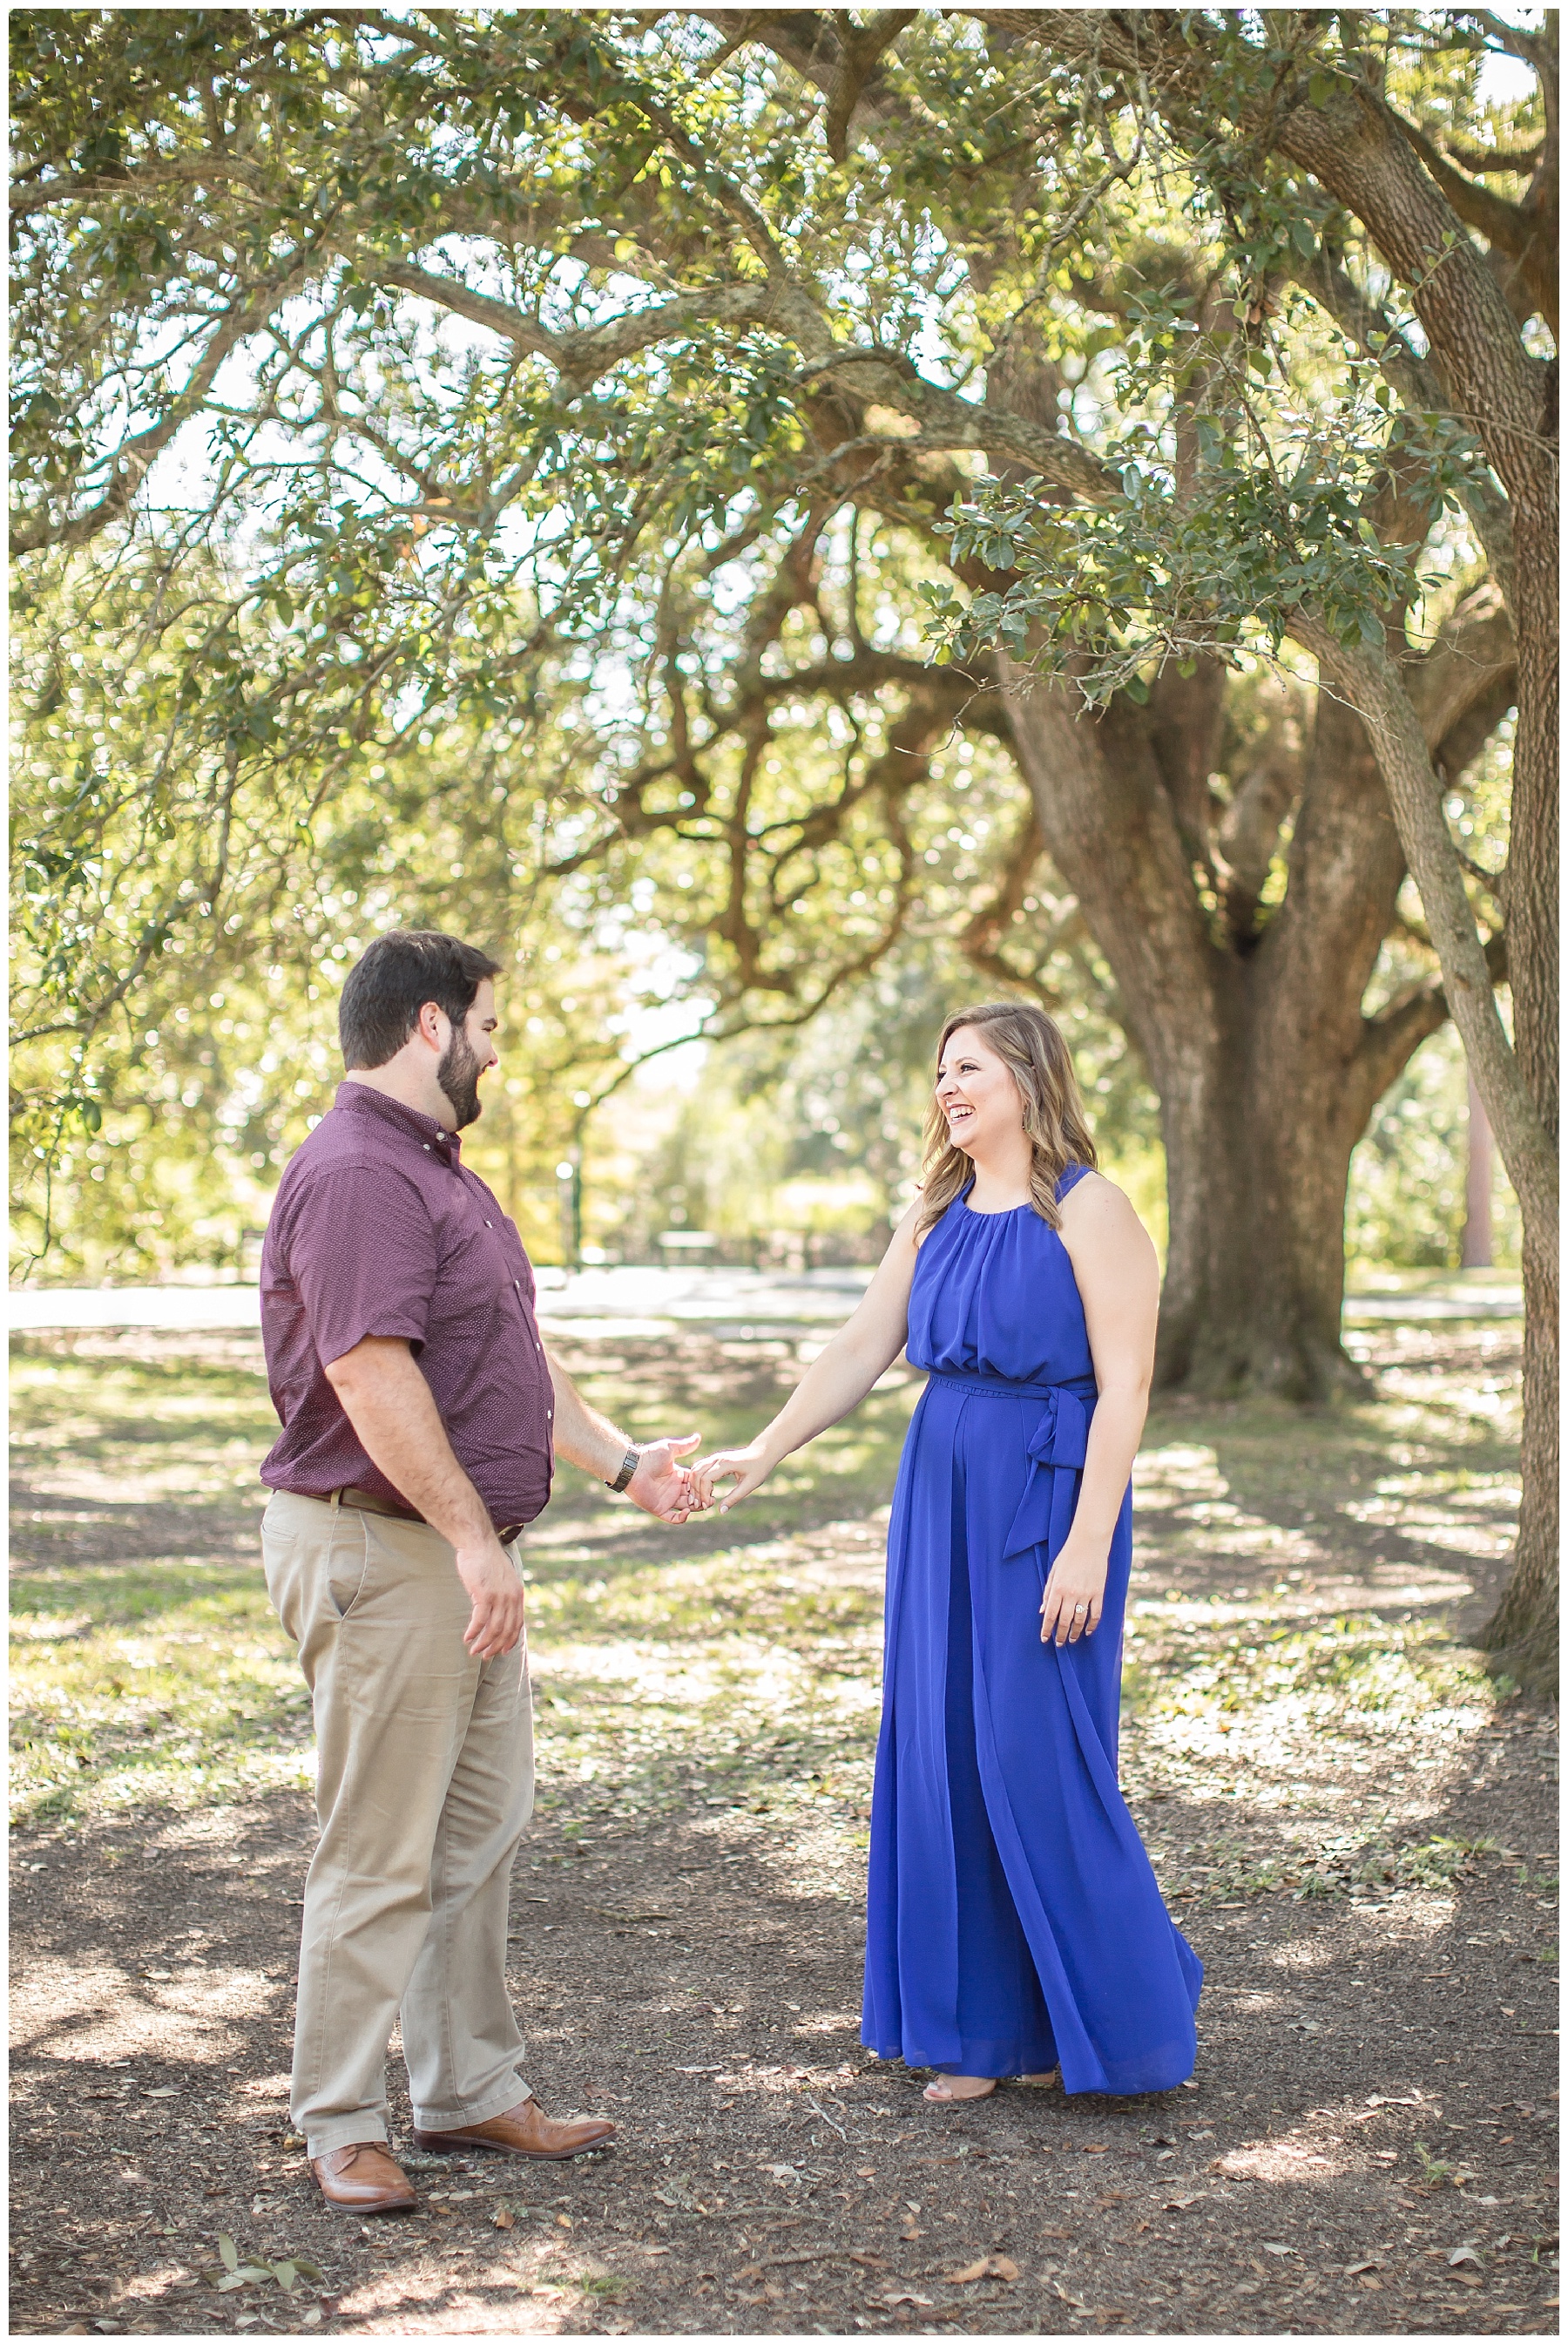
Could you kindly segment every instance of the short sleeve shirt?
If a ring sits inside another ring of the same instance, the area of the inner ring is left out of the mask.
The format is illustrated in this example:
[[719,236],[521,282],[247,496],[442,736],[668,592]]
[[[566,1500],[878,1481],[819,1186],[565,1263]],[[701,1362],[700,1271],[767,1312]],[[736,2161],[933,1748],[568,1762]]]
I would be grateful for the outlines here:
[[478,1490],[498,1529],[534,1520],[548,1500],[553,1463],[553,1389],[535,1318],[533,1272],[518,1231],[485,1183],[461,1164],[458,1135],[362,1083],[343,1082],[333,1106],[290,1160],[280,1182],[262,1253],[261,1319],[271,1394],[282,1428],[260,1475],[267,1486],[318,1499],[350,1486],[407,1507],[410,1502],[368,1458],[324,1370],[368,1336],[406,1339],[427,1379],[455,1455]]

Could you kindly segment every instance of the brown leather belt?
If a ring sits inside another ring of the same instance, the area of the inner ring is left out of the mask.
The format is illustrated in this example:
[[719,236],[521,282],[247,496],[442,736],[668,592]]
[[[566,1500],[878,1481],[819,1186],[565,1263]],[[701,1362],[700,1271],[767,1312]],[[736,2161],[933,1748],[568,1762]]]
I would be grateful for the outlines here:
[[[330,1493],[327,1502],[334,1506],[343,1506],[396,1519],[425,1524],[425,1518],[416,1510],[400,1507],[356,1487],[347,1487]],[[508,1545],[520,1535],[526,1524],[518,1523],[497,1530],[496,1534],[500,1544]]]

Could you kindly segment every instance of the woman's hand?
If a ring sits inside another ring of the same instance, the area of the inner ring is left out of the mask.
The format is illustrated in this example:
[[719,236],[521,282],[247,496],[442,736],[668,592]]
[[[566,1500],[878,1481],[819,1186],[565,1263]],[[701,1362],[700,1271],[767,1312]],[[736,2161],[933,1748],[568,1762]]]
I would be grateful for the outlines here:
[[1076,1544],[1070,1536],[1055,1559],[1047,1580],[1041,1608],[1041,1642],[1071,1643],[1094,1632],[1101,1616],[1109,1559],[1108,1552]]
[[736,1485],[718,1508],[722,1514],[761,1486],[773,1469],[774,1460],[767,1453],[760,1438],[745,1447],[719,1452],[700,1460],[690,1470],[696,1505],[704,1509],[715,1502],[715,1481],[732,1480]]

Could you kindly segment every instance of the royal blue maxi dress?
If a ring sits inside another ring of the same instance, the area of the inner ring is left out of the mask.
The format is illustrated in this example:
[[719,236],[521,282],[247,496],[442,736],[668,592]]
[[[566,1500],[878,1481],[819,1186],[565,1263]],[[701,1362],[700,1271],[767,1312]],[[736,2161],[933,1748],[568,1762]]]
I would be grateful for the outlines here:
[[[1083,1311],[1071,1264],[1059,1236],[1029,1207],[993,1215],[970,1211],[965,1192],[921,1242],[910,1293],[907,1357],[930,1373],[905,1442],[890,1523],[883,1707],[871,1817],[863,2042],[880,2056],[952,2074],[994,2077],[1060,2069],[1065,2091],[1137,2094],[1174,2088],[1192,2073],[1201,1965],[1167,1914],[1148,1857],[1119,1789],[1117,1765],[1122,1628],[1132,1544],[1130,1490],[1112,1538],[1101,1625],[1076,1645],[1042,1644],[1039,1612],[1047,1571],[1072,1521],[1096,1389]],[[1084,1175],[1080,1166],[1062,1177],[1062,1196]]]

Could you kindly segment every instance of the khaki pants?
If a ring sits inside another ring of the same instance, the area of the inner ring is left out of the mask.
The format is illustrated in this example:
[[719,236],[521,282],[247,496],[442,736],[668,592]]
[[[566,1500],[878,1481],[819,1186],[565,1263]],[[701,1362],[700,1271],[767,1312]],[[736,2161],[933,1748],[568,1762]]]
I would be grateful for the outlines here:
[[483,2120],[529,2096],[517,2069],[523,2046],[505,1984],[509,1872],[533,1803],[532,1720],[525,1648],[487,1662],[472,1658],[461,1641],[472,1608],[454,1569],[452,1547],[428,1527],[277,1491],[264,1513],[263,1551],[268,1593],[298,1653],[314,1703],[321,1835],[306,1881],[290,2112],[313,2157],[349,2143],[387,2139],[385,2070],[392,2024],[399,2011],[416,2127],[440,2131]]

